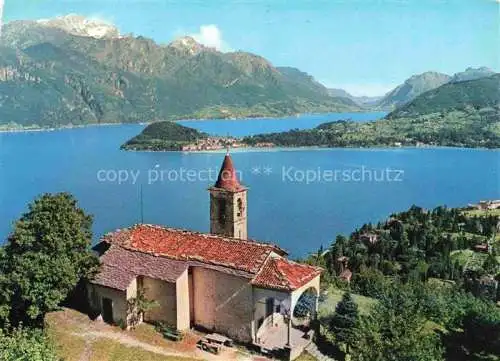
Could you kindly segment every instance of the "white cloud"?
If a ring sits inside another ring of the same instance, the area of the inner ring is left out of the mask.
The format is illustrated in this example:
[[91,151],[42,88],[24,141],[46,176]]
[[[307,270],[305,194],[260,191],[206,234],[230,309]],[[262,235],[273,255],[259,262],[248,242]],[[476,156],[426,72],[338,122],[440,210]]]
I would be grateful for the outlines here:
[[327,85],[328,88],[337,88],[344,89],[352,95],[357,96],[380,96],[384,95],[388,92],[395,88],[399,84],[386,84],[369,83],[365,84],[339,84]]
[[0,36],[1,34],[1,30],[3,22],[3,14],[4,0],[0,0]]
[[200,26],[199,33],[189,34],[189,36],[193,37],[197,42],[206,46],[211,47],[223,52],[227,52],[232,50],[228,44],[224,41],[222,37],[222,33],[216,24],[211,24],[205,25]]

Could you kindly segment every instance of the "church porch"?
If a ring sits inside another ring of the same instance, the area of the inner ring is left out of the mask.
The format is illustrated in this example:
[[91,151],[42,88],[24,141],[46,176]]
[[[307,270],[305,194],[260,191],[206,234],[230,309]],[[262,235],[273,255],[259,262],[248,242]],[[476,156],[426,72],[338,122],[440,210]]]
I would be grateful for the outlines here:
[[319,283],[318,275],[302,286],[292,291],[258,288],[254,288],[256,333],[254,339],[254,345],[260,348],[262,353],[291,360],[299,356],[312,341],[314,332],[310,327],[311,321],[315,320],[318,307]]

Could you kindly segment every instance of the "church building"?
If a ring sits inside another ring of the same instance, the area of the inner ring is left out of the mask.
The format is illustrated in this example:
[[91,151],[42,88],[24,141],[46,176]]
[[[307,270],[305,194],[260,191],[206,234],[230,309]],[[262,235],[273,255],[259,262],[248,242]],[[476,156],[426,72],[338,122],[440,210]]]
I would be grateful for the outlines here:
[[[140,321],[152,322],[162,321],[182,331],[194,327],[223,334],[239,342],[256,345],[262,349],[284,348],[298,355],[303,345],[304,327],[299,327],[315,316],[322,269],[288,260],[286,251],[273,244],[247,239],[247,189],[239,181],[229,152],[224,159],[216,183],[208,189],[210,196],[210,233],[208,234],[156,225],[139,224],[104,235],[95,249],[99,254],[101,263],[100,271],[88,287],[89,301],[92,309],[107,322],[130,326],[134,321],[129,301],[143,295],[146,299],[156,301],[157,305],[142,315]],[[303,303],[299,300],[306,297],[310,301]],[[301,310],[297,312],[299,302]]]

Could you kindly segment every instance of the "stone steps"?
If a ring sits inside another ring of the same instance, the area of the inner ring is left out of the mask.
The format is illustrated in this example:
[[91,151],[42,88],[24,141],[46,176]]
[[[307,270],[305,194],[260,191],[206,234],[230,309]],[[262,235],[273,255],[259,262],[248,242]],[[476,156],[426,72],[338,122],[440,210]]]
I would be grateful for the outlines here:
[[311,342],[306,348],[306,351],[309,353],[319,361],[336,361],[336,360],[332,358],[321,353],[315,343]]

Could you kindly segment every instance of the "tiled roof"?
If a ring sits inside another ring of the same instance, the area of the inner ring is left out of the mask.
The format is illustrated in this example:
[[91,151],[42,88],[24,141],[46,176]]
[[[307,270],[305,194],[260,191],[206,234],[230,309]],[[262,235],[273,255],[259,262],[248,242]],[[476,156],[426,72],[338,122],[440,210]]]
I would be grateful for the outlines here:
[[252,281],[252,284],[260,287],[292,291],[297,289],[321,274],[322,270],[321,268],[294,262],[281,257],[270,257],[260,271]]
[[106,235],[103,239],[112,244],[116,244],[131,250],[139,251],[180,261],[192,261],[226,267],[237,270],[247,272],[252,275],[257,274],[272,251],[282,256],[287,253],[275,245],[253,241],[229,238],[151,225],[136,225],[136,226]]
[[250,278],[252,284],[261,287],[288,291],[292,291],[306,284],[322,272],[321,268],[289,261],[285,257],[287,253],[275,245],[253,241],[229,238],[151,225],[137,225],[130,228],[116,231],[103,237],[103,241],[110,245],[109,249],[101,256],[102,267],[100,272],[93,283],[121,290],[125,290],[133,278],[140,275],[163,280],[169,282],[173,282],[190,266],[204,266],[226,271],[233,270],[234,274]]
[[132,281],[136,276],[135,274],[124,269],[114,267],[102,264],[98,273],[91,283],[98,285],[120,290],[125,291]]
[[100,271],[92,283],[121,290],[125,290],[135,276],[144,276],[170,282],[175,282],[180,275],[186,270],[188,266],[186,262],[174,260],[162,257],[156,257],[150,254],[128,250],[117,245],[112,245],[100,259],[102,264]]
[[214,186],[215,187],[224,189],[232,192],[236,192],[246,189],[240,184],[231,158],[228,152],[225,157],[219,173],[218,178]]

